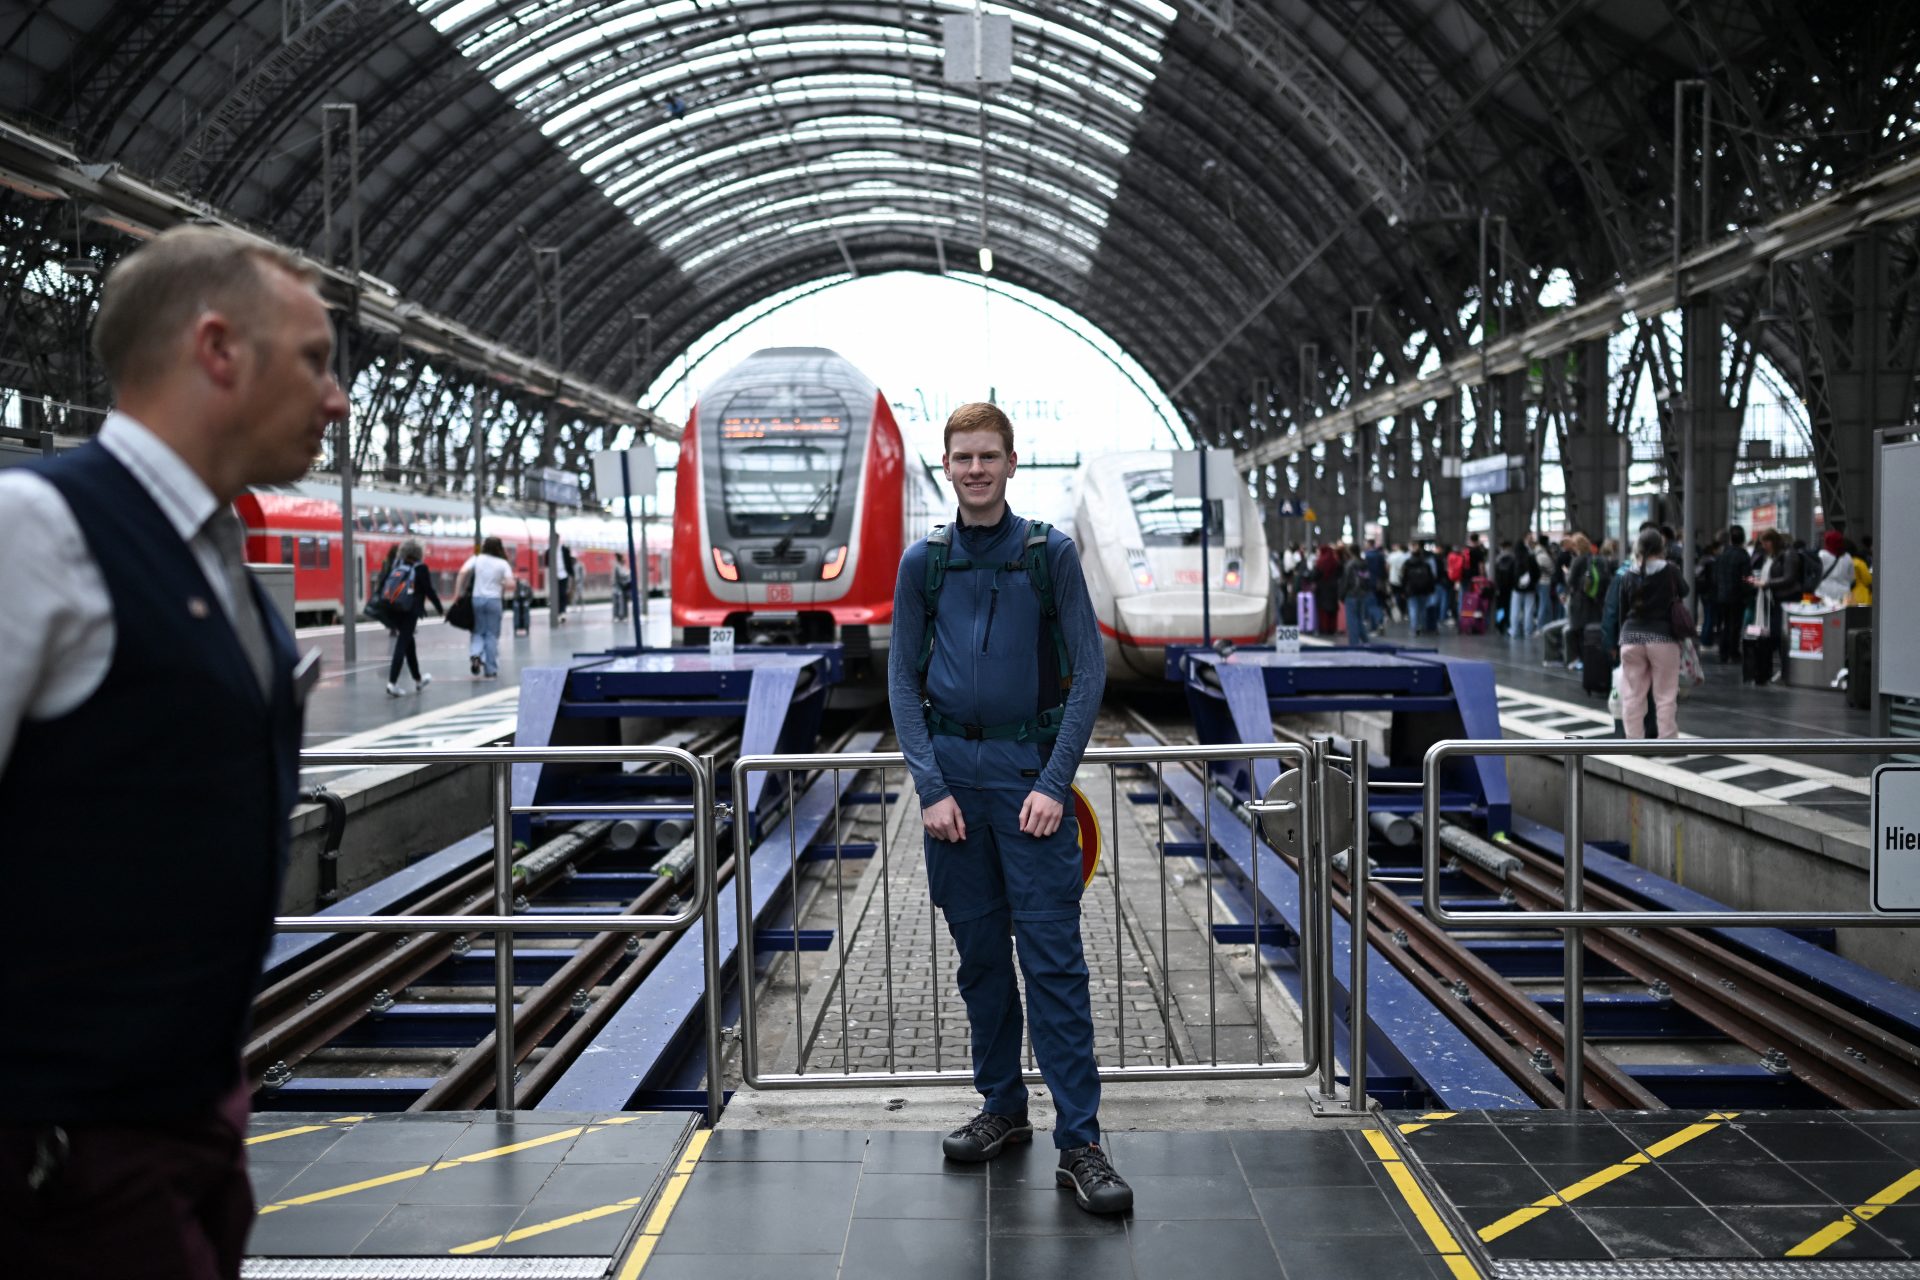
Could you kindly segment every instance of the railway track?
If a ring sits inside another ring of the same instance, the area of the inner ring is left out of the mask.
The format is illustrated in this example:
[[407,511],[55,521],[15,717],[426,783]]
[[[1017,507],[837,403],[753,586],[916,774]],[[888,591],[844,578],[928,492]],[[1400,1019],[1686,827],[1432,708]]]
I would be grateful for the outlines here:
[[[1691,930],[1590,929],[1584,935],[1589,953],[1690,1014],[1725,1040],[1751,1050],[1775,1073],[1793,1075],[1833,1106],[1856,1109],[1920,1108],[1920,1046],[1838,1006],[1800,983]],[[1472,953],[1463,937],[1427,919],[1417,903],[1390,891],[1369,894],[1368,935],[1373,945],[1533,1099],[1545,1107],[1564,1106],[1565,1026],[1518,984]],[[1494,895],[1507,894],[1516,910],[1560,910],[1562,901],[1560,862],[1520,841],[1504,837],[1496,847],[1519,864],[1502,874],[1472,861],[1456,859],[1453,867]],[[1654,1110],[1666,1106],[1589,1038],[1585,1050],[1584,1103],[1592,1108]],[[1588,876],[1583,892],[1588,908],[1631,912],[1642,905]],[[1335,909],[1351,918],[1348,873],[1335,868]],[[1168,732],[1131,710],[1132,721],[1163,742],[1192,741]],[[1297,860],[1281,853],[1283,859],[1299,871]]]

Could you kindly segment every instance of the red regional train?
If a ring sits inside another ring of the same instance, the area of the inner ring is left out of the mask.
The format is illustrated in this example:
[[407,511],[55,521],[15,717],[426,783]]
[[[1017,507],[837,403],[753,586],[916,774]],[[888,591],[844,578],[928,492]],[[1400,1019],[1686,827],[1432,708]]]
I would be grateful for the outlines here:
[[[337,483],[309,480],[289,485],[255,488],[234,503],[246,529],[248,562],[294,565],[296,613],[301,624],[338,620],[341,585],[341,520]],[[438,592],[448,601],[459,569],[473,552],[476,540],[471,500],[356,486],[354,555],[361,603],[368,598],[389,549],[412,537],[421,543]],[[612,517],[584,514],[561,517],[556,523],[561,540],[572,549],[584,580],[584,594],[578,585],[572,599],[603,600],[611,597],[615,553],[626,553],[625,521]],[[548,531],[545,516],[487,507],[483,512],[481,535],[501,537],[516,575],[530,583],[538,601],[546,597]],[[650,522],[647,554],[649,587],[662,588],[672,553],[665,528]]]
[[672,618],[683,644],[705,644],[714,626],[731,626],[739,643],[783,644],[839,641],[844,645],[851,680],[884,670],[896,576],[904,549],[929,530],[945,506],[940,491],[922,464],[908,452],[886,400],[872,381],[845,358],[825,348],[773,348],[757,351],[705,390],[689,414],[676,475]]

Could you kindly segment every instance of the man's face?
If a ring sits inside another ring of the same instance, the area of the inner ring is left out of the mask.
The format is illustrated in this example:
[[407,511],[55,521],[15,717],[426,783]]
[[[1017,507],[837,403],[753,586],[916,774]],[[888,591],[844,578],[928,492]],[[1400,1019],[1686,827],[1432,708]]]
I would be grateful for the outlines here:
[[1017,456],[1007,450],[999,431],[957,431],[951,438],[943,462],[945,473],[955,488],[962,514],[985,521],[996,518],[1003,501],[1007,484],[1016,467]]
[[251,336],[248,367],[233,391],[237,413],[236,444],[247,461],[248,483],[289,483],[303,476],[320,454],[329,425],[346,417],[349,405],[332,371],[334,336],[326,306],[313,288],[280,270],[262,268],[268,282],[257,333]]

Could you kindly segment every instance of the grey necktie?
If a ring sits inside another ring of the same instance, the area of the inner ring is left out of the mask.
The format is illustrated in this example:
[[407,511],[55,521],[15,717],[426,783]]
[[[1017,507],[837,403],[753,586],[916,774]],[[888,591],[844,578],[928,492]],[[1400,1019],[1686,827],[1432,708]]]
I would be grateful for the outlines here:
[[264,625],[252,593],[251,579],[244,562],[244,526],[231,509],[223,507],[208,519],[204,527],[221,560],[233,605],[231,621],[244,653],[262,692],[270,695],[271,652]]

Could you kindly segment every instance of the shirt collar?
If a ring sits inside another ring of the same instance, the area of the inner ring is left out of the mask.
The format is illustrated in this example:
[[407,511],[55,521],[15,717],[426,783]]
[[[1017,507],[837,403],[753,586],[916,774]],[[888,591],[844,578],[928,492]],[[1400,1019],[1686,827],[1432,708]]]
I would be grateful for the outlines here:
[[214,495],[178,454],[145,426],[117,409],[109,414],[98,437],[101,445],[130,471],[153,498],[183,541],[191,541],[221,506]]
[[976,546],[983,547],[991,545],[1007,532],[1014,518],[1010,504],[1005,504],[1000,519],[990,525],[967,525],[957,510],[955,524],[961,530],[964,537]]

